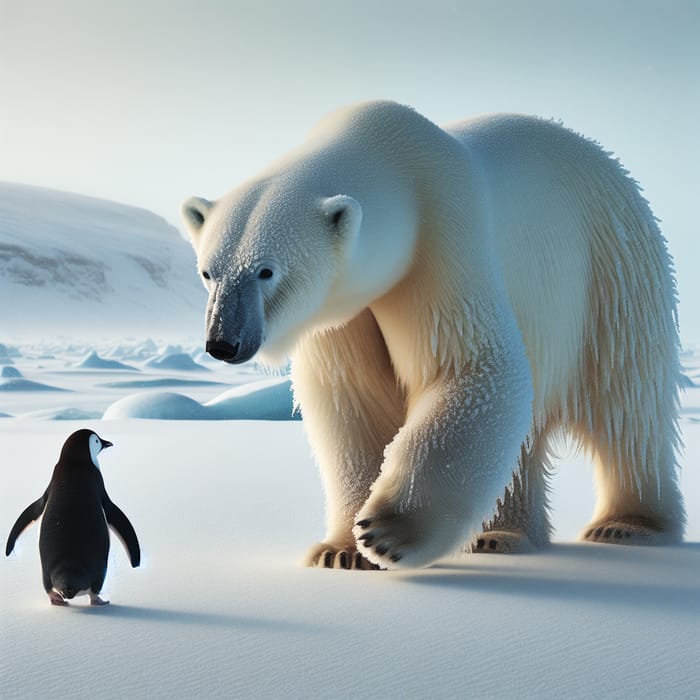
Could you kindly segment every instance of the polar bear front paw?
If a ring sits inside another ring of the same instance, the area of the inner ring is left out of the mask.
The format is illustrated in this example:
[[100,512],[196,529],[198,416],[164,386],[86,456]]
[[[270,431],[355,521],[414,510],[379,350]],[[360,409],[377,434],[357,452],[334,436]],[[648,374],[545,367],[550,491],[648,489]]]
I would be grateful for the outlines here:
[[403,557],[402,547],[407,544],[406,538],[397,535],[402,529],[406,534],[410,529],[406,523],[388,523],[384,520],[378,519],[366,518],[358,521],[353,531],[356,535],[358,546],[366,552],[366,556],[372,561],[386,563],[387,566],[398,563]]
[[430,535],[435,533],[434,523],[430,523],[426,514],[418,511],[399,511],[387,503],[384,507],[370,508],[366,505],[360,512],[353,533],[356,539],[358,550],[364,554],[366,558],[384,568],[424,566],[432,562],[436,557],[429,542]]
[[321,542],[311,548],[307,554],[304,562],[306,566],[312,567],[323,568],[353,570],[380,570],[380,566],[371,562],[365,557],[353,546],[348,546],[336,545],[326,542]]

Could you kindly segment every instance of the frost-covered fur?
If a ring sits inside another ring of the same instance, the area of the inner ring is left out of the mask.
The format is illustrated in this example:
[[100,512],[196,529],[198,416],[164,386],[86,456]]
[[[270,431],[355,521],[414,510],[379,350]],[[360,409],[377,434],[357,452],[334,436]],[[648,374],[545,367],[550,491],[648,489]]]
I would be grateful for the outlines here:
[[327,502],[327,536],[307,554],[309,565],[364,568],[427,565],[463,545],[485,523],[486,532],[473,544],[476,551],[523,551],[549,542],[546,484],[551,435],[566,431],[580,441],[595,459],[598,505],[584,538],[632,543],[675,542],[683,537],[684,511],[676,479],[678,358],[674,285],[668,253],[649,208],[621,166],[595,144],[554,123],[517,115],[490,116],[440,128],[407,107],[385,101],[351,106],[324,119],[301,147],[215,203],[193,197],[182,206],[210,295],[206,336],[211,353],[230,362],[244,361],[257,352],[270,362],[291,355],[294,390],[323,478]]

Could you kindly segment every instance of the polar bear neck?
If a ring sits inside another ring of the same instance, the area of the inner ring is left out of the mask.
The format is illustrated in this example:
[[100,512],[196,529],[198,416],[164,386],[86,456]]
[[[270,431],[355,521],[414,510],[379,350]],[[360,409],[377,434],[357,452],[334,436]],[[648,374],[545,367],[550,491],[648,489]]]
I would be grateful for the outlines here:
[[[505,292],[494,294],[492,290],[503,290],[503,283],[493,264],[488,261],[485,246],[470,247],[459,233],[431,230],[420,237],[412,268],[405,278],[388,293],[369,306],[384,337],[398,380],[408,389],[423,387],[442,377],[459,375],[475,362],[480,349],[486,345],[498,345],[504,341],[499,335],[505,327],[510,332],[517,332],[512,315],[504,304]],[[435,236],[452,240],[452,244],[436,246]],[[415,333],[416,328],[429,329],[428,333]],[[405,314],[411,314],[411,324],[405,323]]]

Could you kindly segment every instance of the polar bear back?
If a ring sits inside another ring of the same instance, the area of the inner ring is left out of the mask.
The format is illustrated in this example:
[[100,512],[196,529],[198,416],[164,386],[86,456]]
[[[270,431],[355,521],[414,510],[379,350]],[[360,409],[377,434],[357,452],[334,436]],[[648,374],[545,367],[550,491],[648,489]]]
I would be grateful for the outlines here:
[[[596,240],[625,235],[617,225],[616,207],[625,212],[633,201],[638,209],[641,200],[635,184],[617,162],[593,142],[553,122],[529,116],[507,114],[486,116],[450,125],[444,129],[469,151],[473,164],[480,168],[490,225],[506,288],[528,352],[535,384],[537,413],[546,412],[546,405],[555,400],[553,394],[570,384],[580,365],[586,330],[595,323],[590,317],[590,300]],[[648,212],[649,227],[656,229],[652,215]],[[642,200],[642,210],[649,211]]]

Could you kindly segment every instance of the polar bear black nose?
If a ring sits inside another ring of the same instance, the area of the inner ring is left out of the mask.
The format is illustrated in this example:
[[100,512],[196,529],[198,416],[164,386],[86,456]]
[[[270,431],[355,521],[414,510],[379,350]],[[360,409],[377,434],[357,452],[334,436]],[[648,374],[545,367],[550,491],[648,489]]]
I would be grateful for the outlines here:
[[206,341],[206,352],[216,359],[228,362],[234,361],[239,352],[240,346],[240,342],[236,342],[234,346],[225,341]]

